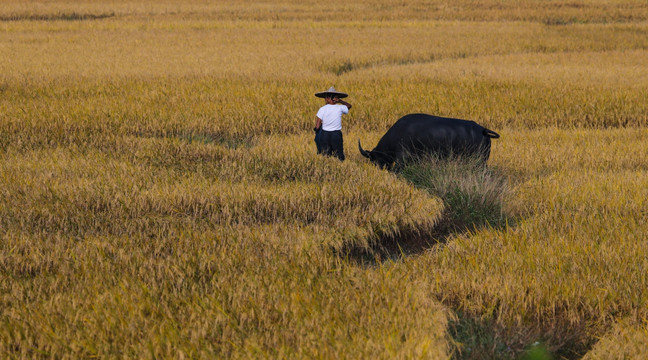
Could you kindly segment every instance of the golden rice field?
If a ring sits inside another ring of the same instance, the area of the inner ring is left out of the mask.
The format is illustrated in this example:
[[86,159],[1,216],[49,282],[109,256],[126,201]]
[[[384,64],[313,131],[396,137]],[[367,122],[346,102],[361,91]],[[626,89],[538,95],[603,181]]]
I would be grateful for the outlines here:
[[[0,358],[112,358],[447,359],[644,359],[648,354],[648,2],[636,0],[404,1],[374,0],[361,2],[269,1],[17,1],[5,0],[0,7]],[[358,139],[370,149],[398,117],[414,111],[474,120],[503,135],[494,141],[488,170],[474,174],[427,164],[428,170],[411,170],[418,180],[374,167],[355,148]],[[351,112],[344,119],[346,162],[316,156],[312,131],[315,113],[323,101],[312,95],[333,86],[350,94]],[[424,185],[432,173],[458,182],[456,191],[493,191],[498,222],[469,222],[467,227],[448,226],[450,202]]]

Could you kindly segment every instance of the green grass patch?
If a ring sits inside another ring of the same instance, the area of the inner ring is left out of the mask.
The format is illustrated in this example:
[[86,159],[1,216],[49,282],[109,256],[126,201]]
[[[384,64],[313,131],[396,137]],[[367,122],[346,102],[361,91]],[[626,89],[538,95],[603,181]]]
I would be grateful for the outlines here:
[[452,232],[463,231],[485,226],[498,227],[504,226],[509,219],[503,210],[502,202],[509,191],[505,177],[496,170],[483,164],[480,159],[468,157],[456,157],[449,160],[442,160],[432,156],[427,156],[405,166],[399,174],[415,185],[442,199],[444,206],[443,215],[438,227],[446,232]]

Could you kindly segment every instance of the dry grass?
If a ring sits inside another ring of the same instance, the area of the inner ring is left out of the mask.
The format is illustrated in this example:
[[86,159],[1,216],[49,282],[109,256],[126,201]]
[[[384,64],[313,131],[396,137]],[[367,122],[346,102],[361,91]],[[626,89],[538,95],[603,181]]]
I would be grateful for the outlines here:
[[[648,134],[645,130],[559,131],[554,129],[528,133],[514,132],[503,137],[493,160],[504,173],[510,165],[516,201],[509,201],[509,214],[519,213],[521,218],[512,226],[502,229],[486,229],[452,239],[446,248],[415,260],[422,269],[437,268],[438,292],[458,309],[502,329],[498,340],[510,347],[523,346],[535,339],[551,340],[552,349],[586,347],[616,319],[628,317],[639,319],[645,318],[645,289],[646,215],[646,161],[643,149]],[[518,169],[525,169],[523,173],[513,174]],[[524,149],[513,153],[509,148]]]
[[[574,358],[589,352],[589,358],[644,357],[648,282],[646,275],[647,172],[648,6],[641,1],[439,1],[339,3],[292,1],[255,2],[145,1],[86,2],[65,0],[40,3],[5,1],[0,12],[0,356],[14,358],[126,357],[131,358],[445,358],[516,357],[537,340],[557,355]],[[357,137],[370,149],[397,117],[415,111],[475,120],[503,135],[493,143],[489,169],[468,183],[462,170],[448,180],[467,193],[493,174],[497,208],[508,223],[475,222],[438,234],[448,223],[448,201],[443,193],[425,190],[426,171],[416,170],[422,190],[402,177],[376,169],[354,150]],[[312,94],[332,85],[351,94],[352,112],[344,119],[347,162],[315,156],[311,127],[319,101]],[[391,253],[375,261],[352,258],[357,250],[378,257],[412,239],[428,246],[417,253]]]
[[608,359],[613,358],[636,359],[642,359],[648,351],[647,346],[648,342],[645,324],[639,324],[628,321],[622,321],[618,324],[616,324],[610,334],[600,339],[592,351],[587,354],[583,359]]

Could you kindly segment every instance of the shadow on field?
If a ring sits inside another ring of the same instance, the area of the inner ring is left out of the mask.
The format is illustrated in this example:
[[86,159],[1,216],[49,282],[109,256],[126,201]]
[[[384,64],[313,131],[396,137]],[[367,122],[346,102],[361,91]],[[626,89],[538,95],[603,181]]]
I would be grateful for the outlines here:
[[[350,260],[361,266],[371,267],[384,262],[439,249],[457,236],[467,235],[480,229],[503,229],[513,227],[526,214],[515,214],[511,207],[503,205],[511,196],[506,174],[496,167],[486,166],[477,159],[456,158],[449,160],[426,158],[412,163],[404,167],[397,173],[399,177],[443,200],[444,208],[435,226],[431,229],[423,231],[419,229],[400,229],[398,235],[384,235],[372,240],[370,249],[348,249],[344,255]],[[580,359],[594,344],[564,343],[552,354],[548,346],[541,342],[528,340],[535,337],[511,335],[510,331],[520,331],[517,329],[501,328],[492,317],[483,318],[476,314],[465,313],[456,307],[453,311],[455,318],[451,321],[448,331],[457,347],[452,355],[453,359],[526,359],[545,360],[554,358],[571,359]]]
[[113,12],[105,13],[89,13],[67,12],[62,13],[40,14],[18,14],[0,15],[0,22],[21,21],[76,21],[99,20],[114,17],[117,15]]

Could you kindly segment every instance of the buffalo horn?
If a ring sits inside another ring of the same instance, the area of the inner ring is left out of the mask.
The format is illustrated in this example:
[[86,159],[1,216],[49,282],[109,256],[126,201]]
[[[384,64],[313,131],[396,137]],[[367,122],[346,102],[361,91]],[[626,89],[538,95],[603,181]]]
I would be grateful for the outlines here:
[[364,156],[368,158],[370,157],[370,153],[362,148],[360,140],[358,140],[358,144],[360,153]]

